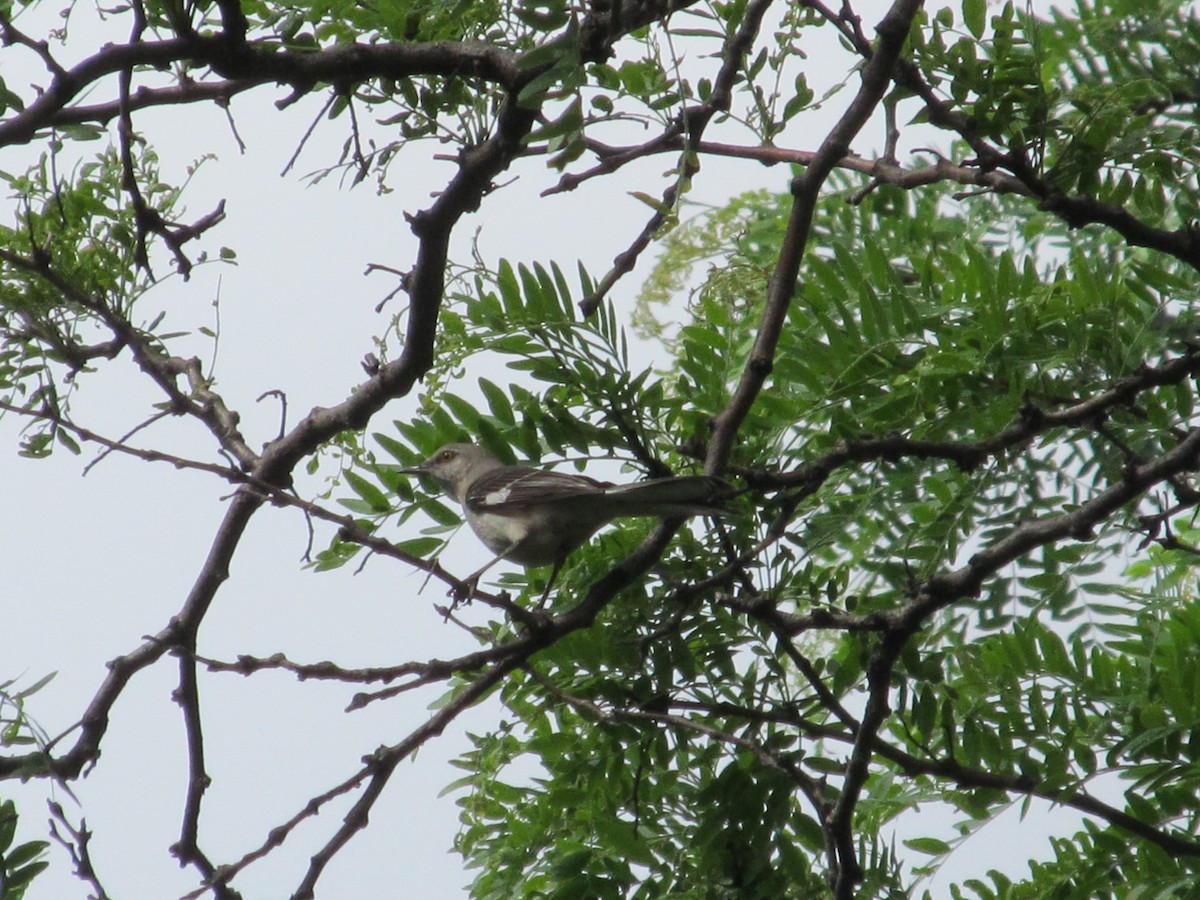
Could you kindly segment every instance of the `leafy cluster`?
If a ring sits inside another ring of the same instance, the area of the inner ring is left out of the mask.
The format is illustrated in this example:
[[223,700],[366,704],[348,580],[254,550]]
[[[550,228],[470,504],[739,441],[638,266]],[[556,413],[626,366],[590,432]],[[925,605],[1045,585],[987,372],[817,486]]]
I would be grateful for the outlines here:
[[[710,896],[812,897],[824,878],[821,828],[779,759],[816,778],[837,776],[850,738],[845,717],[865,703],[871,632],[826,633],[791,651],[779,631],[679,587],[727,564],[723,544],[686,532],[658,570],[665,590],[642,584],[605,609],[600,627],[546,649],[501,694],[513,718],[465,758],[463,853],[481,869],[478,896],[675,896],[703,889]],[[1151,268],[1142,254],[1064,230],[1048,215],[1026,223],[1023,250],[1003,233],[1016,202],[881,188],[854,205],[844,199],[861,186],[842,178],[813,223],[823,251],[810,260],[764,396],[744,424],[732,469],[763,485],[865,436],[902,432],[933,447],[985,440],[1024,418],[1070,406],[1184,350],[1163,311],[1186,323],[1197,297],[1195,272]],[[1118,784],[1130,816],[1187,833],[1197,824],[1194,800],[1196,710],[1190,651],[1196,636],[1190,579],[1165,594],[1148,576],[1180,578],[1191,557],[1161,553],[1139,564],[1144,587],[1113,587],[1143,512],[1130,509],[1092,542],[1049,545],[988,582],[979,600],[950,607],[911,638],[891,677],[896,711],[859,813],[871,884],[898,889],[908,881],[886,834],[919,804],[939,801],[958,811],[961,833],[968,836],[1019,797],[1055,800]],[[497,289],[480,282],[443,323],[448,357],[460,382],[483,351],[532,376],[540,391],[479,381],[486,404],[471,403],[441,387],[429,395],[426,423],[396,423],[407,444],[376,436],[405,465],[446,440],[475,436],[509,459],[602,448],[636,457],[667,433],[701,438],[747,355],[773,247],[781,238],[780,197],[747,196],[674,234],[651,284],[683,285],[696,262],[710,265],[670,338],[671,368],[627,376],[628,351],[607,317],[579,323],[557,270],[501,268]],[[1194,387],[1183,382],[1145,393],[1102,419],[1046,431],[977,466],[923,458],[883,459],[838,471],[798,502],[779,541],[739,577],[780,612],[885,615],[909,603],[913,584],[966,562],[972,553],[1027,523],[1081,506],[1114,482],[1133,459],[1161,454],[1192,415]],[[1128,878],[1163,891],[1194,876],[1193,865],[1152,844],[1124,841],[1119,863],[1111,854],[1112,830],[1089,825],[1077,839],[1057,842],[1061,865],[1041,864],[1024,885],[1003,876],[969,885],[979,896],[1036,896],[1057,882],[1071,896],[1104,896]],[[570,599],[631,545],[621,529],[571,558],[556,604]],[[734,547],[765,533],[790,491],[765,492],[720,532]],[[908,839],[909,847],[941,859],[959,842],[933,835]],[[503,775],[516,760],[534,760],[542,775],[531,784]]]
[[[135,304],[154,283],[148,262],[146,238],[139,229],[136,210],[125,202],[126,171],[116,150],[110,147],[94,159],[81,162],[68,180],[58,174],[58,148],[44,155],[22,175],[0,174],[16,212],[12,225],[0,226],[0,329],[5,339],[0,354],[0,390],[6,400],[42,406],[54,415],[62,414],[77,374],[108,349],[89,347],[89,341],[106,332],[108,312],[122,317],[132,316]],[[144,184],[145,195],[164,215],[172,209],[180,191],[159,181],[156,155],[149,150],[139,157],[134,177]],[[32,456],[48,455],[55,440],[76,451],[75,439],[52,423],[35,429],[26,439],[22,453]]]
[[[0,801],[0,900],[21,900],[34,877],[49,865],[44,857],[49,844],[40,840],[16,844],[18,813],[14,803],[10,800]],[[0,682],[0,747],[25,746],[37,743],[41,737],[25,713],[26,701],[54,677],[50,676],[19,690],[13,690],[13,681]]]
[[1200,19],[1189,5],[1102,0],[1078,3],[1071,12],[1055,7],[1044,20],[1010,2],[990,16],[983,0],[968,0],[962,5],[963,33],[952,8],[944,7],[931,16],[928,28],[914,35],[914,57],[923,70],[936,74],[931,83],[942,86],[969,118],[975,134],[994,141],[1030,167],[1048,191],[1069,194],[1077,192],[1124,207],[1149,221],[1179,225],[1194,214],[1197,125],[1193,113],[1200,62],[1197,57]]
[[5,900],[22,900],[32,879],[49,864],[42,858],[48,846],[46,841],[35,841],[14,845],[18,818],[16,809],[11,800],[0,802],[0,899]]

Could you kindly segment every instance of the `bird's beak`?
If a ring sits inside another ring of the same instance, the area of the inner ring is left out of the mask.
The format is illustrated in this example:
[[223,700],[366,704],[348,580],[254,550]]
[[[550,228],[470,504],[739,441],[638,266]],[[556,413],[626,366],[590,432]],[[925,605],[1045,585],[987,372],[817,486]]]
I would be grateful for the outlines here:
[[427,464],[423,463],[415,466],[399,468],[398,472],[405,474],[423,475],[428,473]]

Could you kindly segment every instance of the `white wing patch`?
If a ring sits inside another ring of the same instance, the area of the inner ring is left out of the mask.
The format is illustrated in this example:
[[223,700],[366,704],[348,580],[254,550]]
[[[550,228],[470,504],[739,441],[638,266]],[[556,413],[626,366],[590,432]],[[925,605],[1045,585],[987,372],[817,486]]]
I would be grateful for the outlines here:
[[480,504],[485,507],[503,504],[507,502],[511,494],[511,485],[507,485],[497,490],[489,492],[480,499]]

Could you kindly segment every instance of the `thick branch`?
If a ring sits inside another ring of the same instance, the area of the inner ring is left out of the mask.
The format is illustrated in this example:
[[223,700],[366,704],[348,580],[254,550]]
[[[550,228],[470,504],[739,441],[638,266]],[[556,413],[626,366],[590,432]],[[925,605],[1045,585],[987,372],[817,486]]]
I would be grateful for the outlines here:
[[781,251],[769,281],[763,313],[749,357],[738,385],[726,408],[714,418],[711,424],[713,432],[705,468],[708,473],[721,473],[728,461],[739,429],[770,373],[780,333],[793,298],[821,187],[838,161],[847,155],[852,141],[881,101],[921,0],[897,0],[878,26],[879,46],[863,70],[859,91],[836,125],[826,137],[808,169],[792,181],[794,200]]
[[785,472],[769,472],[742,468],[732,470],[756,488],[769,489],[804,487],[807,493],[821,484],[836,470],[850,463],[872,461],[896,462],[902,459],[945,459],[967,472],[1026,445],[1036,437],[1058,428],[1092,427],[1112,411],[1132,404],[1140,394],[1154,388],[1178,384],[1200,373],[1200,349],[1190,351],[1155,366],[1144,366],[1117,381],[1113,386],[1088,398],[1057,409],[1044,410],[1028,402],[1010,425],[989,437],[973,441],[935,441],[913,438],[897,433],[842,440],[831,450],[795,469]]
[[[272,82],[290,85],[304,93],[321,83],[353,84],[372,78],[401,78],[426,75],[474,77],[512,89],[522,80],[515,53],[485,42],[453,42],[350,44],[312,51],[287,51],[272,43],[245,44],[233,55],[226,38],[195,35],[191,37],[111,45],[55,76],[43,93],[20,113],[0,123],[0,146],[27,143],[62,117],[70,121],[69,104],[84,91],[106,77],[135,68],[169,69],[174,63],[209,68],[239,88]],[[140,95],[141,106],[178,101],[200,87],[183,87]]]
[[1126,469],[1121,480],[1069,512],[1053,517],[1029,521],[1017,527],[1004,538],[975,554],[965,566],[951,573],[935,576],[927,581],[916,599],[901,613],[905,629],[916,629],[935,612],[959,599],[978,595],[984,582],[1008,565],[1033,550],[1064,539],[1089,540],[1100,525],[1116,511],[1141,497],[1152,487],[1179,474],[1200,469],[1200,429],[1193,429],[1173,449],[1141,465],[1131,466]]
[[[1173,856],[1200,856],[1200,843],[1160,829],[1098,799],[1082,790],[1047,787],[1031,776],[1000,773],[968,767],[951,758],[931,759],[916,756],[877,738],[872,749],[876,755],[891,762],[910,776],[927,776],[948,782],[960,788],[987,788],[1007,793],[1034,796],[1096,817],[1154,844]],[[699,710],[711,715],[741,718],[753,723],[769,722],[796,727],[808,737],[852,744],[855,739],[854,732],[816,722],[800,716],[790,707],[767,709],[724,703],[700,703],[673,699],[671,706],[687,710]]]
[[910,776],[925,775],[949,781],[963,788],[988,788],[1038,797],[1099,818],[1161,848],[1173,857],[1200,857],[1200,843],[1162,830],[1083,791],[1077,790],[1047,788],[1028,776],[1000,774],[966,767],[952,759],[926,760],[907,754],[881,741],[874,747],[877,754],[895,763]]

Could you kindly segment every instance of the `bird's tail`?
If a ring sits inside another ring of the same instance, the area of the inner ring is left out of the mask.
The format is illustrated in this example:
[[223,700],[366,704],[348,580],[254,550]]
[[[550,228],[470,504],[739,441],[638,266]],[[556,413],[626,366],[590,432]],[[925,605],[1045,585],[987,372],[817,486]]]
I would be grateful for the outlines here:
[[652,516],[663,517],[705,515],[721,516],[731,514],[724,501],[738,492],[728,483],[713,476],[677,476],[609,487],[605,491],[605,496],[613,505],[619,516]]

